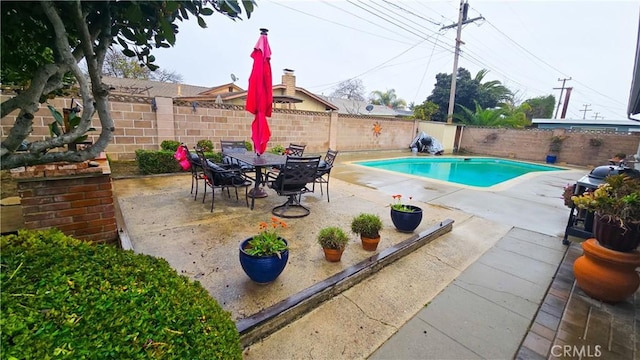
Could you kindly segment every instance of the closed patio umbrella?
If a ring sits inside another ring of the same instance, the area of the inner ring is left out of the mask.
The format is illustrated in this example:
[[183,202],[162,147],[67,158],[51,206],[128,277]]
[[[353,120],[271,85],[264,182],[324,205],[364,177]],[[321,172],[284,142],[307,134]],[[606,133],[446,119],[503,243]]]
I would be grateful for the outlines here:
[[255,115],[252,125],[252,138],[256,154],[260,155],[264,153],[271,135],[268,123],[266,118],[271,116],[272,112],[273,91],[272,86],[272,78],[270,62],[271,52],[267,36],[268,29],[260,29],[261,34],[257,42],[251,55],[254,61],[252,71],[250,76],[246,104],[246,110]]

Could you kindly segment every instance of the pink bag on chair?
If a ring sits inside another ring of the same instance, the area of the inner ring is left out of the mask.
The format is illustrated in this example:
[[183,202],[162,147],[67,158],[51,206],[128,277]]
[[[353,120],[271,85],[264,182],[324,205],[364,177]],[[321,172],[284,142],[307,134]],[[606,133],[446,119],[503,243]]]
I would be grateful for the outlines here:
[[187,159],[187,155],[185,150],[183,146],[179,146],[174,155],[174,157],[179,163],[183,170],[189,170],[191,165],[190,164],[189,160]]

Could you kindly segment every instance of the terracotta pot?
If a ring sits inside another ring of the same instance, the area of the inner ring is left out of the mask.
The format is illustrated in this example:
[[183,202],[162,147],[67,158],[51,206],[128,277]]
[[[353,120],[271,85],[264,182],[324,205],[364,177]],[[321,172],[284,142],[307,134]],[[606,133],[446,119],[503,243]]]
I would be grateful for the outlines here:
[[582,243],[584,254],[574,261],[574,273],[578,286],[590,297],[610,303],[619,302],[634,294],[640,284],[640,277],[635,270],[640,264],[640,252],[636,251],[626,252],[615,251],[601,246],[596,239],[592,238]]
[[344,251],[344,246],[343,248],[337,249],[323,248],[325,256],[325,259],[330,262],[339,262],[341,259],[342,254]]
[[640,225],[636,224],[635,226],[626,223],[624,229],[621,225],[619,220],[617,219],[606,216],[602,216],[598,213],[594,214],[593,231],[594,236],[602,246],[615,251],[627,252],[635,250],[640,243]]
[[377,248],[378,244],[380,240],[380,235],[376,238],[370,238],[362,236],[361,235],[361,239],[362,245],[364,250],[371,251],[375,251]]

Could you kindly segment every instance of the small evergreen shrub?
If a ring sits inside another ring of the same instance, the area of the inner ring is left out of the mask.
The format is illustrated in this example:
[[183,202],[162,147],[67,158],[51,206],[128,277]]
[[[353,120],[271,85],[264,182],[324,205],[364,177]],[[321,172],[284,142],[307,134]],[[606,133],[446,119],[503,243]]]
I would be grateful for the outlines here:
[[0,307],[2,314],[0,321],[0,359],[44,359],[64,357],[70,359],[92,358],[98,359],[242,359],[238,330],[230,317],[199,283],[177,274],[165,260],[146,255],[139,255],[107,245],[91,245],[67,236],[56,230],[40,231],[21,230],[17,235],[1,236],[0,273]]
[[285,150],[284,146],[280,145],[275,145],[274,147],[269,150],[269,152],[275,154],[280,155],[284,154]]
[[203,140],[199,140],[197,143],[197,147],[201,148],[205,153],[210,152],[213,150],[213,144],[211,140],[207,140],[205,139]]
[[169,140],[165,140],[161,142],[161,149],[164,150],[173,151],[173,152],[177,151],[177,150],[181,143],[179,141]]
[[251,142],[245,140],[244,142],[246,150],[250,152],[253,151],[253,147]]
[[141,173],[144,174],[155,174],[181,172],[183,170],[174,157],[174,151],[160,150],[161,151],[144,150],[140,149],[136,151],[136,160]]

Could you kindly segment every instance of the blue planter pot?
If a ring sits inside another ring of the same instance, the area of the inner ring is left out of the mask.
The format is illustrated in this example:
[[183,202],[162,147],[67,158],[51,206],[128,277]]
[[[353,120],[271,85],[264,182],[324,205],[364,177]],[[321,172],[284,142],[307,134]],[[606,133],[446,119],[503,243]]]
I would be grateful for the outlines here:
[[[244,249],[252,238],[248,238],[241,242],[239,248],[239,257],[241,265],[243,269],[250,279],[258,283],[263,284],[269,283],[275,280],[283,271],[288,261],[289,253],[288,249],[282,252],[280,258],[276,255],[266,256],[255,256],[247,254]],[[286,240],[282,239],[287,244]]]
[[422,209],[416,206],[410,205],[404,205],[407,207],[412,209],[412,212],[405,212],[396,210],[391,207],[391,218],[394,225],[398,231],[403,232],[412,232],[418,227],[421,222],[423,213]]
[[557,157],[557,155],[547,155],[546,158],[546,163],[547,163],[551,164],[556,163]]

